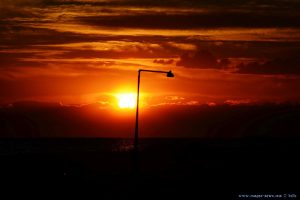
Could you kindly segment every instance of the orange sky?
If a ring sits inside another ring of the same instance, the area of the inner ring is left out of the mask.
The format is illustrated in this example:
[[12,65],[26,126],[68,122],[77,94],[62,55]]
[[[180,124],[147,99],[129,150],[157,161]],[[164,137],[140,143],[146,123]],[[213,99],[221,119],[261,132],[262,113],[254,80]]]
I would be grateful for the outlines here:
[[300,46],[300,16],[299,11],[300,3],[290,0],[255,2],[226,0],[218,3],[210,0],[200,2],[192,0],[182,2],[169,0],[164,3],[143,0],[139,1],[119,0],[112,1],[80,0],[57,0],[53,1],[39,0],[0,0],[0,104],[26,100],[61,102],[65,104],[86,104],[96,102],[112,105],[115,100],[114,94],[122,92],[132,92],[136,91],[137,70],[141,68],[147,69],[174,70],[175,79],[168,79],[159,74],[143,74],[141,90],[145,97],[144,101],[147,105],[168,104],[191,104],[237,102],[279,102],[286,101],[299,102],[300,68],[299,54]]

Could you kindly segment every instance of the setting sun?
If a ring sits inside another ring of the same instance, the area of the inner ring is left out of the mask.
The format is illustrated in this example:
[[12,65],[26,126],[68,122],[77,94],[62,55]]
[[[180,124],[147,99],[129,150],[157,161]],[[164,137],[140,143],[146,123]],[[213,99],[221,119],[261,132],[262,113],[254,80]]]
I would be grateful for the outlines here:
[[118,104],[119,108],[125,109],[123,108],[131,109],[135,108],[136,104],[136,95],[132,93],[121,93],[123,94],[118,94],[116,95],[118,100]]

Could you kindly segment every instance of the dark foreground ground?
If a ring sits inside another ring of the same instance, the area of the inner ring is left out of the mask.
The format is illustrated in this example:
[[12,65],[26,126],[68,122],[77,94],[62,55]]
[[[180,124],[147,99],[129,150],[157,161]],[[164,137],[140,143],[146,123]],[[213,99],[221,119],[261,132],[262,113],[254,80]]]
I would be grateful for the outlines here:
[[[142,139],[137,169],[133,166],[132,141],[128,139],[78,139],[0,139],[0,160],[1,192],[8,192],[11,196],[18,195],[24,197],[28,195],[39,194],[42,200],[44,196],[53,195],[58,198],[75,196],[81,199],[217,199],[252,199],[248,197],[239,195],[286,195],[280,199],[296,199],[294,195],[299,196],[300,165],[299,161],[300,139],[283,139],[257,138],[217,140],[213,139],[206,140],[202,139]],[[277,199],[272,197],[266,199]]]

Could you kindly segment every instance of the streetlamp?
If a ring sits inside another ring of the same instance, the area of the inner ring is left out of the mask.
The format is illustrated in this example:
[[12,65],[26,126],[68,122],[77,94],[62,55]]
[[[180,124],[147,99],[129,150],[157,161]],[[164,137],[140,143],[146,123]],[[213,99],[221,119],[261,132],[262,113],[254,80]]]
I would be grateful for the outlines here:
[[172,71],[165,71],[153,70],[149,70],[139,69],[138,72],[138,80],[137,93],[137,97],[136,114],[135,132],[134,139],[134,152],[137,157],[138,151],[138,137],[139,113],[139,96],[140,80],[140,76],[141,72],[149,72],[158,73],[162,73],[166,74],[167,77],[174,77],[174,73],[173,75]]

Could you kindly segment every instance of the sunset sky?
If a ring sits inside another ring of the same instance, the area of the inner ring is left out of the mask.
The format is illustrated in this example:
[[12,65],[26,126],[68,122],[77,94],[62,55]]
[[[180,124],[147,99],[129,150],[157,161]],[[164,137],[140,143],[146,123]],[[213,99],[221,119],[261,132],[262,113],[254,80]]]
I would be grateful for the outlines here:
[[224,0],[220,1],[176,0],[155,1],[144,0],[0,0],[0,105],[25,100],[60,102],[64,104],[86,104],[98,102],[102,105],[113,105],[119,93],[131,93],[136,91],[137,70],[141,68],[146,69],[171,70],[175,73],[175,78],[169,79],[161,74],[143,74],[141,85],[142,98],[145,105],[179,104],[181,105],[231,103],[272,102],[300,102],[299,86],[300,82],[300,0]]

